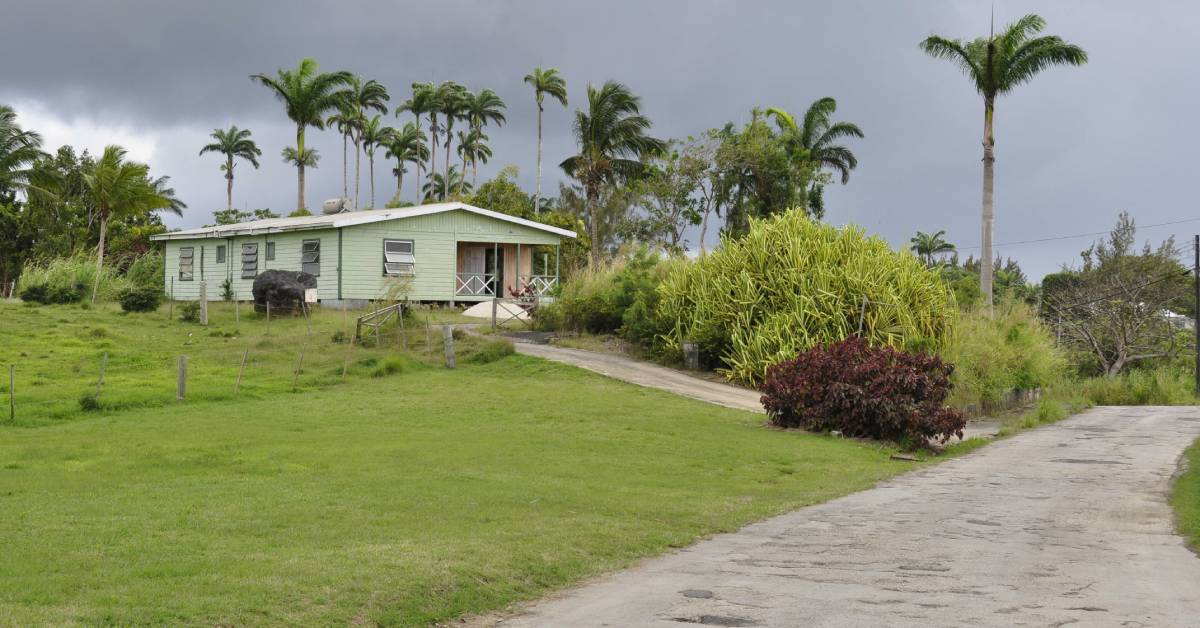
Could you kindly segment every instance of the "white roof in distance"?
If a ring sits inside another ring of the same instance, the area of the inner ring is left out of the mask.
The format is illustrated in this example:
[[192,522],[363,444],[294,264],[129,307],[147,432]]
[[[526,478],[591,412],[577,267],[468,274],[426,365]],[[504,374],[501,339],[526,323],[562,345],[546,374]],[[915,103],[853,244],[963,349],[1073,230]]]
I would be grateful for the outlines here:
[[391,209],[367,210],[308,216],[275,218],[225,225],[221,225],[168,232],[151,236],[152,240],[216,238],[307,230],[337,228],[390,220],[461,210],[571,238],[577,237],[576,232],[458,202],[450,202]]

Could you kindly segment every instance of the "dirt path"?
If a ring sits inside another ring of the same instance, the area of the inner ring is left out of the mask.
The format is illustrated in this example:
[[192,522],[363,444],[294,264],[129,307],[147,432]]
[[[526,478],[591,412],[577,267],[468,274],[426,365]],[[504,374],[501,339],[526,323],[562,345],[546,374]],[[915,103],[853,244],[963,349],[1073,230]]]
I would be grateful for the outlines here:
[[501,622],[501,626],[676,626],[691,624],[723,626],[1200,626],[1200,561],[1175,534],[1166,495],[1181,451],[1200,434],[1200,408],[1109,408],[1103,408],[993,444],[973,454],[889,481],[876,488],[748,526],[533,605],[527,614]]

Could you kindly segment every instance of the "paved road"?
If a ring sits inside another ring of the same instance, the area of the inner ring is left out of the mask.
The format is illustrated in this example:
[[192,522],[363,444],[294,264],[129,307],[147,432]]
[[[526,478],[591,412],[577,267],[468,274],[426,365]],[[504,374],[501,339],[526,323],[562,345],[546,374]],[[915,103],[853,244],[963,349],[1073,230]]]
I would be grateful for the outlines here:
[[[523,342],[517,341],[514,346],[519,353],[574,365],[620,380],[642,386],[662,389],[683,396],[727,407],[761,413],[765,412],[760,402],[760,393],[749,389],[703,379],[677,370],[612,354]],[[999,424],[993,421],[970,422],[964,432],[964,438],[991,436],[998,432]]]
[[1200,407],[1179,408],[1103,408],[993,444],[970,455],[888,481],[877,488],[751,525],[535,604],[527,614],[501,622],[501,626],[612,627],[703,625],[730,626],[1200,626],[1200,562],[1174,533],[1166,494],[1181,451],[1200,434]]

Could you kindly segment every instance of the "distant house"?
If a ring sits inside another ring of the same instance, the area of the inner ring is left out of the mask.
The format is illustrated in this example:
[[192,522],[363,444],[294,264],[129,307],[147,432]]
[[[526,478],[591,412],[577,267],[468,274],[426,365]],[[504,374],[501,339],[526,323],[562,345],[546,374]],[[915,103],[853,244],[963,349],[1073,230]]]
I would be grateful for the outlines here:
[[461,203],[453,202],[394,209],[347,212],[291,218],[280,218],[170,232],[157,235],[152,239],[165,241],[166,287],[175,300],[198,300],[200,282],[206,282],[209,300],[220,299],[221,285],[228,278],[237,299],[249,301],[255,276],[268,269],[301,270],[317,277],[319,299],[324,302],[361,301],[381,298],[395,280],[409,284],[408,298],[417,301],[476,302],[527,290],[543,295],[557,284],[559,277],[559,246],[564,239],[577,237],[575,232]]

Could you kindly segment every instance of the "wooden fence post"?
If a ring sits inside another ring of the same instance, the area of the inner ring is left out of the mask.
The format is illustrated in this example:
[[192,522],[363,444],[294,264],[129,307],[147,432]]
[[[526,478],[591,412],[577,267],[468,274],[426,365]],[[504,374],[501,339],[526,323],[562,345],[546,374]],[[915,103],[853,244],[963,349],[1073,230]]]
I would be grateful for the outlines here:
[[108,359],[108,355],[106,351],[102,357],[102,361],[96,386],[96,391],[94,397],[96,401],[99,401],[100,396]]
[[302,347],[300,352],[297,366],[294,375],[292,391],[295,392],[298,390],[298,378],[301,371],[307,346],[307,344],[301,346]]
[[208,310],[207,287],[207,282],[202,280],[199,284],[200,306],[200,323],[203,327],[208,325]]
[[186,384],[187,374],[188,356],[181,355],[178,361],[177,384],[176,401],[180,402],[184,401],[186,394]]
[[402,306],[398,306],[397,311],[402,350],[406,352],[408,351],[408,344],[405,326],[404,323],[404,309]]
[[236,381],[235,380],[234,396],[237,397],[240,387],[240,383],[242,379],[248,355],[248,347],[243,352]]
[[443,326],[443,334],[445,350],[445,355],[446,367],[452,369],[456,367],[453,342],[453,326],[448,324]]
[[491,328],[494,332],[497,327],[497,316],[498,302],[497,298],[492,298],[491,319]]

